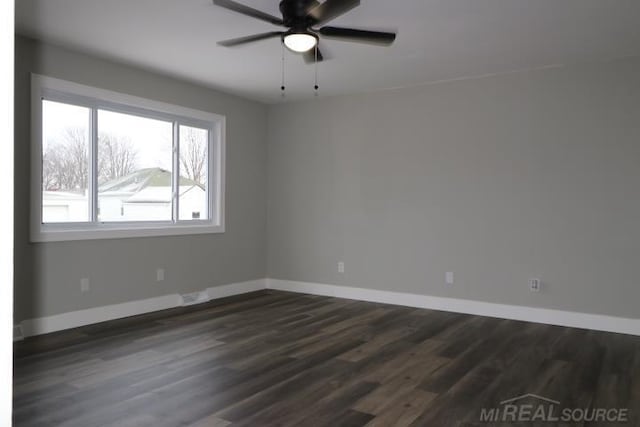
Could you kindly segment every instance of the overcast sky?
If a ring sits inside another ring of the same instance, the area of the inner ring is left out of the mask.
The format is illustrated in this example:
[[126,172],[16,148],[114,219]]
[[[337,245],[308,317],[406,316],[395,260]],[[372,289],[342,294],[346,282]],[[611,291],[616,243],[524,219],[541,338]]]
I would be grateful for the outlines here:
[[[168,122],[100,110],[98,116],[98,131],[129,138],[133,147],[137,154],[137,168],[160,167],[171,171],[172,157],[172,123]],[[43,147],[46,151],[47,146],[61,140],[65,128],[79,128],[89,130],[90,109],[82,107],[43,100]]]

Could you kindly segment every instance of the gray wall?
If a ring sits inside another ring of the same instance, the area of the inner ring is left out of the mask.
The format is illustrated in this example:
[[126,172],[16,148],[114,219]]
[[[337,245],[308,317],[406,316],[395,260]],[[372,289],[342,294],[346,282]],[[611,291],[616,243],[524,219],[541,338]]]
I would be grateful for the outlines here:
[[[259,104],[157,74],[18,38],[16,49],[16,130],[15,321],[70,311],[265,277],[315,282],[640,318],[640,276],[636,268],[640,255],[640,59],[536,71],[360,95],[313,100],[268,108]],[[80,83],[227,115],[227,230],[225,234],[33,244],[28,242],[29,178],[29,71]],[[532,295],[527,288],[528,277],[542,277],[544,292]],[[84,295],[79,292],[81,277],[90,277],[92,290]],[[164,266],[167,280],[157,284],[154,269]],[[444,285],[445,271],[455,271],[455,285]],[[337,261],[345,261],[346,274],[337,274]]]
[[[81,309],[179,292],[202,290],[207,287],[265,277],[266,263],[266,149],[267,110],[263,105],[152,73],[31,41],[17,37],[16,51],[15,114],[16,149],[15,298],[15,321]],[[30,124],[29,99],[30,72],[36,73],[224,115],[227,119],[226,196],[226,230],[225,234],[32,244],[28,242]],[[91,292],[80,294],[80,280],[83,276],[91,279]],[[157,267],[165,267],[166,280],[157,284],[155,274]]]
[[[638,318],[640,314],[640,71],[639,58],[613,62],[533,71],[368,94],[322,99],[274,107],[269,110],[268,271],[271,278],[325,283]],[[544,284],[543,292],[534,295],[528,291],[527,278],[540,276]],[[445,271],[455,272],[455,285],[448,287],[444,282]],[[346,274],[337,274],[337,261],[345,261]]]

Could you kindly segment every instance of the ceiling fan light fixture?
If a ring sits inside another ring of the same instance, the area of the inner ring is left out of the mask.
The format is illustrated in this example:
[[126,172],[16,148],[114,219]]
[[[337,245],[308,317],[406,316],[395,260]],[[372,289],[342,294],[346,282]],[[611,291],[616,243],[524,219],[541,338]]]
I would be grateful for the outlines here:
[[299,32],[295,33],[289,33],[284,36],[283,40],[286,47],[292,51],[301,53],[306,52],[310,50],[316,46],[318,41],[316,36],[310,33],[304,32]]

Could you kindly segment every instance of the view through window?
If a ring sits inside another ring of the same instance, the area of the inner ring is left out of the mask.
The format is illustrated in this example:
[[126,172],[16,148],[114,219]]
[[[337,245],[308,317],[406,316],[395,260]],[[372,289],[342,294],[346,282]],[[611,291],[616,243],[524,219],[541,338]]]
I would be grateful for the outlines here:
[[89,149],[90,109],[83,107],[43,100],[43,118],[42,171],[42,220],[47,223],[58,222],[85,222],[90,220],[88,191],[89,185]]
[[197,220],[208,216],[208,205],[207,201],[208,187],[208,165],[207,146],[208,134],[207,130],[188,126],[180,126],[179,130],[180,142],[179,168],[180,172],[179,201],[179,220]]
[[97,162],[98,186],[98,220],[102,222],[117,221],[170,221],[172,217],[173,190],[172,186],[173,160],[172,147],[173,124],[169,122],[109,111],[98,110],[98,139]]

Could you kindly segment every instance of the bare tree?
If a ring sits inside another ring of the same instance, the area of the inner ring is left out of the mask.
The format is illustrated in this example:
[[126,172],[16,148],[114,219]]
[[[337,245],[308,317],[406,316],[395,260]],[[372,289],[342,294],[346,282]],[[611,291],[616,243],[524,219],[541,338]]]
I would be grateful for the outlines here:
[[[42,185],[44,190],[54,190],[77,191],[85,190],[88,185],[88,168],[89,164],[88,155],[88,136],[86,130],[81,128],[66,128],[59,139],[49,144],[43,155],[43,168]],[[129,138],[109,133],[100,133],[98,144],[98,179],[101,183],[127,175],[137,170],[137,153]],[[208,140],[206,130],[184,127],[181,135],[180,156],[181,175],[185,176],[199,183],[205,183],[207,174]]]
[[81,128],[66,128],[60,140],[53,144],[49,144],[43,155],[43,179],[42,181],[44,190],[56,190],[77,191],[87,189],[88,167],[88,155],[87,132]]
[[[80,128],[65,128],[60,138],[49,143],[43,154],[42,175],[42,186],[43,190],[83,191],[88,187],[89,168],[89,161],[88,152],[89,148],[87,130]],[[99,138],[98,169],[98,178],[100,182],[118,178],[135,171],[137,154],[129,139],[109,134],[100,134]]]
[[101,183],[127,175],[135,171],[136,167],[137,153],[133,147],[129,138],[106,133],[99,134],[98,171],[98,178]]
[[207,165],[208,147],[207,132],[203,130],[189,127],[185,127],[181,129],[180,148],[180,163],[181,175],[200,183],[205,183],[207,174]]
[[48,191],[56,189],[57,184],[57,180],[56,173],[58,161],[56,152],[49,146],[45,151],[43,155],[42,164],[42,190]]

